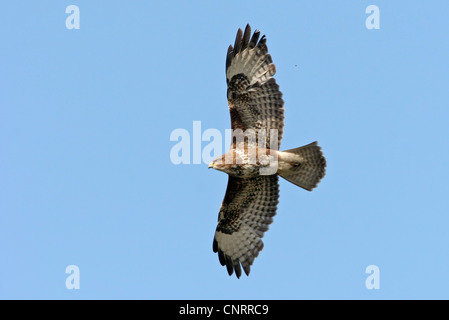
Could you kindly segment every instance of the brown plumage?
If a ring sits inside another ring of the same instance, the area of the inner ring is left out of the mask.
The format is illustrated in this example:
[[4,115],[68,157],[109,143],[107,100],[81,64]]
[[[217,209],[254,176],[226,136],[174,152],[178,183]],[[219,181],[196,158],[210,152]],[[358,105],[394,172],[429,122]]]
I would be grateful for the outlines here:
[[251,36],[251,27],[247,25],[244,32],[239,29],[233,46],[229,46],[226,59],[226,67],[227,95],[233,133],[233,140],[230,150],[210,163],[209,167],[225,172],[229,175],[227,190],[218,215],[218,222],[213,243],[213,251],[217,253],[221,264],[226,267],[230,276],[235,271],[237,277],[241,277],[242,269],[248,276],[254,260],[263,248],[262,238],[272,222],[277,209],[279,194],[278,175],[309,191],[315,188],[325,173],[326,161],[319,146],[314,142],[305,146],[280,152],[279,148],[283,134],[284,120],[284,102],[278,85],[273,77],[277,71],[266,46],[266,38],[257,31]]

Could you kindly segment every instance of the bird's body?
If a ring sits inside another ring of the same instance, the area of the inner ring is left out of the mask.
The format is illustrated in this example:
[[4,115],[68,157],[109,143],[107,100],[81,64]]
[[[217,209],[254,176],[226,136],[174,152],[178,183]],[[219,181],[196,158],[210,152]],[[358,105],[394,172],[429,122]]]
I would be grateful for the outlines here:
[[325,174],[326,160],[316,142],[294,149],[279,151],[279,146],[283,135],[284,103],[279,87],[273,77],[276,70],[267,49],[265,35],[259,41],[260,31],[255,31],[251,38],[251,29],[248,24],[245,31],[238,30],[234,46],[229,46],[226,62],[227,95],[233,133],[233,141],[229,151],[211,162],[209,167],[227,173],[229,177],[226,193],[219,212],[218,223],[213,242],[213,251],[218,253],[220,263],[226,266],[230,276],[234,271],[239,278],[242,268],[248,276],[253,262],[263,247],[262,237],[272,222],[277,209],[279,194],[278,175],[309,191],[314,188]]
[[[222,171],[232,176],[240,178],[252,178],[260,175],[261,170],[268,169],[274,165],[276,165],[275,160],[279,153],[277,150],[272,150],[263,148],[259,148],[251,146],[245,146],[241,148],[232,148],[225,154],[213,161],[209,166],[217,170]],[[276,172],[277,168],[273,171]]]

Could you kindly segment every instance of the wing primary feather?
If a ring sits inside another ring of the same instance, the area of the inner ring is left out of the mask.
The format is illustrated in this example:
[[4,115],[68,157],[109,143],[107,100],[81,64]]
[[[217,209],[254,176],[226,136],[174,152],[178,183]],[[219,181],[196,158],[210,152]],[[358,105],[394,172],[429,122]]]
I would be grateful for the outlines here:
[[242,41],[242,44],[241,51],[245,50],[248,47],[249,41],[251,34],[251,28],[249,24],[248,23],[245,29]]
[[218,252],[219,261],[222,266],[226,265],[226,260],[224,255],[222,251],[220,249]]
[[227,270],[229,275],[232,275],[234,270],[233,265],[233,263],[232,258],[226,255],[225,258]]
[[233,52],[233,46],[231,45],[229,45],[226,58],[226,69],[224,70],[227,70],[231,64],[232,60]]
[[234,47],[234,56],[239,52],[241,51],[242,43],[243,37],[242,39],[243,33],[243,32],[241,28],[239,28],[237,33],[235,42]]
[[229,55],[233,50],[233,46],[231,45],[230,44],[228,48],[227,55]]
[[239,261],[237,260],[238,261],[234,262],[234,268],[237,278],[241,278],[240,277],[242,273]]
[[264,34],[259,41],[257,45],[258,47],[263,48],[261,47],[266,46],[266,37]]
[[249,44],[249,48],[251,49],[255,47],[258,41],[260,35],[260,31],[258,30],[256,30],[253,35],[251,39]]
[[249,276],[250,272],[250,265],[247,263],[242,263],[242,266],[246,275]]

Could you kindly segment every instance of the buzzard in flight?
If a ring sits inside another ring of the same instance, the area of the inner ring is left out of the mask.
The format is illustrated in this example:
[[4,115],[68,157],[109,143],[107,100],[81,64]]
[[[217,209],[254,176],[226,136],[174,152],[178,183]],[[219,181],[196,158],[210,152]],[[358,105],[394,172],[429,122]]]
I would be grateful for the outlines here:
[[265,35],[261,37],[258,29],[251,37],[251,27],[247,25],[244,32],[239,28],[234,46],[229,46],[226,59],[227,98],[230,112],[232,131],[232,143],[229,151],[211,162],[208,167],[227,173],[229,177],[226,193],[219,211],[218,222],[213,242],[213,251],[218,253],[220,263],[227,268],[229,275],[235,273],[238,279],[243,271],[248,275],[253,262],[263,248],[262,238],[272,222],[277,209],[279,194],[278,175],[300,187],[310,191],[316,186],[325,174],[326,161],[317,142],[301,147],[279,152],[279,146],[283,135],[284,103],[279,87],[273,77],[276,70],[267,48]]

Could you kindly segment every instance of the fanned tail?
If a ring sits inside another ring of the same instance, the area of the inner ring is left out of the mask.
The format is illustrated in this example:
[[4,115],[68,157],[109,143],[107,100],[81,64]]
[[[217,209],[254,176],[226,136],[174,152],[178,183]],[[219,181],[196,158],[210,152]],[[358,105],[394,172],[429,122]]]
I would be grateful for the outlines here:
[[326,160],[321,150],[316,141],[312,143],[301,147],[283,151],[282,156],[287,165],[279,173],[281,177],[294,184],[309,191],[316,187],[325,174]]

